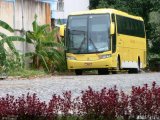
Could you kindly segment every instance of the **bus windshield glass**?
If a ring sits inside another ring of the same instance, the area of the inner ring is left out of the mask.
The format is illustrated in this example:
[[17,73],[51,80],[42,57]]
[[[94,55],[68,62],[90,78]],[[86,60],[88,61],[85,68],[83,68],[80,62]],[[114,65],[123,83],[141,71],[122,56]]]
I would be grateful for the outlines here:
[[102,14],[100,15],[88,15],[74,16],[70,16],[68,20],[67,37],[67,48],[68,52],[77,54],[94,53],[108,51],[110,50],[110,39],[109,34],[110,22],[110,18],[109,14]]

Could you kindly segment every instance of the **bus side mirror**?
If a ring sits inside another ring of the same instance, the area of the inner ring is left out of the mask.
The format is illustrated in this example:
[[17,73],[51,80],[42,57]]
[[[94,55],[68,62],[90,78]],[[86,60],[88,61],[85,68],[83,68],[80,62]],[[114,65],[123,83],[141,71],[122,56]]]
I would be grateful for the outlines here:
[[64,24],[65,25],[60,25],[60,27],[59,32],[61,37],[65,37],[64,36],[66,25]]
[[112,35],[115,34],[115,23],[113,22],[111,22],[110,31],[111,36]]

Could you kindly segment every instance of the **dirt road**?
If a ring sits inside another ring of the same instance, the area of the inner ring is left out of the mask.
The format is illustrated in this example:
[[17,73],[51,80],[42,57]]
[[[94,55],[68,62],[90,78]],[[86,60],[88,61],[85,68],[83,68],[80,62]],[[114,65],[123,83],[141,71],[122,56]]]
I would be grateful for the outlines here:
[[41,100],[48,101],[54,93],[55,94],[61,95],[62,93],[63,92],[67,90],[71,90],[74,97],[80,95],[81,90],[85,90],[89,86],[90,86],[96,90],[100,90],[104,87],[113,87],[115,84],[119,90],[123,89],[126,93],[130,93],[131,89],[131,86],[136,86],[140,85],[141,86],[147,82],[150,86],[154,80],[158,84],[156,85],[160,85],[160,73],[143,73],[139,74],[127,74],[107,75],[95,75],[71,76],[54,76],[42,78],[37,78],[30,80],[26,79],[26,80],[11,79],[3,80],[0,81],[0,97],[4,96],[7,94],[14,95],[17,97],[21,95],[21,94],[32,93],[37,93],[38,96]]

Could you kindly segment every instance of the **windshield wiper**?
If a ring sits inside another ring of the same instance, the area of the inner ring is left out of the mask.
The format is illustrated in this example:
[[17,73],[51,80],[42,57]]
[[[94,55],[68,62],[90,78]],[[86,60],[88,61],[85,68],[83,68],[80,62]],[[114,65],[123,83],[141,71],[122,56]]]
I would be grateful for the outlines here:
[[[89,38],[89,40],[93,46],[95,50],[95,52],[98,52],[98,50],[91,38]],[[79,50],[78,52],[79,54],[85,41],[85,39],[84,39],[81,44],[79,48]],[[89,46],[88,45],[88,47],[89,47]]]
[[89,40],[92,44],[95,49],[96,52],[98,52],[98,50],[96,46],[91,38],[89,38]]
[[85,35],[83,40],[84,41],[82,41],[78,51],[78,53],[80,53],[83,45],[84,44],[86,39],[85,40]]
[[[78,50],[78,52],[77,53],[80,53],[82,47],[85,41],[86,37],[85,37],[86,31],[82,31],[82,30],[71,30],[71,29],[68,29],[69,33],[72,36],[72,38],[70,39],[70,37],[69,37],[69,41],[71,42],[73,40],[73,35],[83,35],[83,39],[79,48],[76,49],[76,48],[73,48],[74,50]],[[71,39],[72,39],[72,40]]]

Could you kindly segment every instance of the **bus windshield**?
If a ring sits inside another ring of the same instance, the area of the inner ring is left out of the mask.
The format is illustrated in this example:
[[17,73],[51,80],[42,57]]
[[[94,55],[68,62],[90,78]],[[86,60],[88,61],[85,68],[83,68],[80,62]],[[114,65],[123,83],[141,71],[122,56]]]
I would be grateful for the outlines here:
[[100,15],[88,15],[74,16],[70,16],[68,20],[67,37],[67,48],[68,52],[72,53],[81,54],[90,53],[94,53],[108,51],[110,50],[110,39],[109,34],[110,22],[110,18],[109,14],[102,14]]

